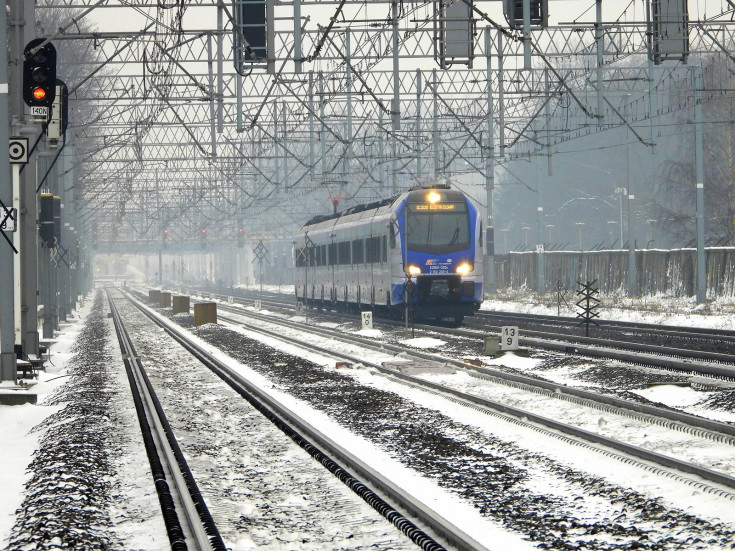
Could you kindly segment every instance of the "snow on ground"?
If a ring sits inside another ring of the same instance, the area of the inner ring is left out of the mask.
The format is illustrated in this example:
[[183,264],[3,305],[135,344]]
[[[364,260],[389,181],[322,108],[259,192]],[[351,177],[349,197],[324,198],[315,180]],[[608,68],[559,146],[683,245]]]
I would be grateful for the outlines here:
[[[54,337],[55,342],[51,345],[52,363],[47,362],[45,371],[39,371],[37,383],[32,386],[32,391],[37,394],[37,405],[0,406],[0,427],[2,427],[3,443],[0,447],[0,487],[2,491],[0,502],[0,548],[5,546],[16,518],[14,513],[21,505],[24,498],[24,486],[31,474],[27,470],[40,438],[40,433],[32,431],[33,427],[43,423],[46,418],[60,410],[64,406],[46,406],[44,401],[57,387],[65,382],[66,362],[74,355],[69,352],[91,306],[91,301],[86,301],[67,323],[60,324],[60,330]],[[12,392],[6,384],[4,392]]]
[[[52,347],[52,364],[48,364],[45,372],[41,371],[33,389],[38,395],[38,405],[0,406],[0,424],[3,428],[3,444],[0,448],[0,485],[3,489],[0,504],[0,548],[6,545],[15,518],[15,512],[23,500],[24,483],[30,478],[27,468],[38,443],[38,434],[30,430],[59,409],[44,405],[45,398],[59,385],[64,384],[66,363],[72,355],[69,351],[92,302],[88,300],[67,324],[63,324]],[[730,300],[716,300],[705,306],[698,305],[691,299],[672,299],[661,297],[637,299],[602,297],[601,318],[644,322],[660,324],[727,329],[735,328],[735,304]],[[541,299],[531,294],[516,293],[503,300],[487,300],[481,309],[557,314],[557,306],[552,297]],[[663,385],[639,391],[647,398],[674,406],[696,407],[692,389],[671,385]],[[726,510],[712,495],[702,495],[692,488],[690,498],[693,512],[715,518]],[[496,362],[518,369],[532,371],[537,361],[507,353]],[[459,419],[468,415],[467,422],[478,423],[476,415],[448,401],[435,406],[446,411],[450,410]],[[445,344],[442,340],[422,337],[417,339],[408,339],[403,343],[418,348],[439,348]],[[634,474],[617,462],[616,471],[622,485]],[[563,455],[570,454],[550,440],[547,449],[549,453]],[[374,384],[384,384],[367,370],[355,370],[355,376],[372,378]],[[292,293],[292,287],[270,287],[265,286],[266,290],[288,294]],[[496,538],[502,532],[485,525],[485,537]],[[362,336],[380,337],[380,330],[365,330],[355,332]],[[602,471],[612,468],[607,459],[600,458],[596,466]],[[644,486],[649,485],[654,492],[660,481],[654,482],[655,476],[651,475],[651,481],[641,480]],[[665,499],[680,503],[688,498],[668,494]],[[563,307],[560,315],[576,315],[573,308]],[[517,437],[517,431],[508,426],[508,438]],[[565,458],[573,462],[586,454]],[[403,392],[411,394],[421,391],[405,388]],[[542,488],[548,482],[538,479],[537,484]],[[508,542],[513,549],[521,541]],[[548,491],[564,491],[559,487]],[[588,462],[580,467],[591,468]],[[396,473],[400,479],[406,473]],[[441,398],[430,398],[440,403]],[[702,392],[697,392],[697,398],[701,398]],[[426,401],[424,395],[416,398]],[[727,522],[734,522],[728,515]],[[435,495],[427,498],[440,499]]]

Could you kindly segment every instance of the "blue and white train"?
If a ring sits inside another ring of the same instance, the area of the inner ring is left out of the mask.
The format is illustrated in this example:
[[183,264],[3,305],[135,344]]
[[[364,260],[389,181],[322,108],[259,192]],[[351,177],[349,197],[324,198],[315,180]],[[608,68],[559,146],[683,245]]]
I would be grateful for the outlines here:
[[388,200],[354,207],[333,215],[316,216],[302,227],[295,241],[296,295],[298,301],[310,306],[340,310],[372,310],[398,318],[403,316],[408,302],[414,319],[437,320],[449,318],[458,322],[478,309],[483,299],[483,217],[477,205],[463,193],[447,186],[437,185],[412,189]]

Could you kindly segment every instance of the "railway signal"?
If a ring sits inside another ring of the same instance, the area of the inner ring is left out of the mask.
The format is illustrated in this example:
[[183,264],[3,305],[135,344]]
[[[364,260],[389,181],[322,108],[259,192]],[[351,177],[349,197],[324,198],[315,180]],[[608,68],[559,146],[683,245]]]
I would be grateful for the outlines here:
[[[23,81],[23,98],[25,103],[32,108],[44,107],[47,116],[48,110],[55,98],[57,82],[56,75],[56,49],[52,43],[48,42],[42,46],[46,39],[40,38],[29,41],[24,50]],[[40,115],[41,111],[33,113]]]
[[53,194],[49,193],[41,193],[39,199],[40,208],[39,217],[39,234],[42,246],[46,248],[54,248],[54,228],[53,205]]
[[[503,0],[503,9],[506,20],[512,29],[519,29],[523,28],[524,18],[524,9],[523,11],[524,0]],[[540,27],[545,28],[548,24],[548,0],[530,0],[529,4],[530,14],[530,25],[533,27]]]
[[243,226],[238,228],[237,239],[237,247],[240,248],[244,248],[245,242],[245,237],[244,230]]

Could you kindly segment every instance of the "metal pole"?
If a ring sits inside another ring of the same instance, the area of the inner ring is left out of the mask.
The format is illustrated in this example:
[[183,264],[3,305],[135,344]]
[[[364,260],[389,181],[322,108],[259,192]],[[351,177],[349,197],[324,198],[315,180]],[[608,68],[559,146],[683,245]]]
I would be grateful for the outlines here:
[[301,57],[302,59],[301,38],[301,0],[294,0],[294,50],[293,54],[295,66],[295,73],[299,75],[302,71],[302,64]]
[[416,179],[418,184],[420,184],[422,179],[421,148],[421,106],[422,84],[422,74],[420,69],[416,69],[416,96],[417,100],[416,107],[416,127],[415,131],[416,135],[415,145],[416,153]]
[[236,116],[237,132],[240,133],[244,131],[243,124],[242,101],[242,76],[237,72],[235,81],[236,85]]
[[343,160],[345,180],[349,179],[352,153],[352,118],[353,114],[352,95],[352,73],[350,68],[351,64],[351,34],[349,28],[345,32],[346,79],[347,93],[347,130],[345,138],[348,142],[345,146],[346,151]]
[[391,169],[392,173],[391,182],[392,193],[397,193],[398,187],[397,161],[398,149],[397,135],[400,130],[400,89],[399,58],[398,17],[399,13],[397,0],[392,0],[392,26],[393,64],[393,89],[392,112],[392,156]]
[[224,47],[223,16],[224,11],[222,3],[217,7],[217,28],[218,32],[217,41],[217,124],[217,133],[222,133],[224,125],[224,102],[223,98],[224,94],[224,73],[223,69]]
[[279,130],[278,107],[278,100],[274,100],[273,105],[273,127],[274,131],[273,134],[274,137],[272,154],[274,163],[274,175],[276,190],[276,194],[280,193],[282,183],[280,179],[280,165]]
[[494,181],[494,116],[491,49],[491,42],[490,27],[485,27],[485,42],[487,69],[487,137],[485,159],[485,179],[487,216],[485,242],[485,255],[484,288],[486,292],[496,292],[496,281],[494,265],[494,259],[495,253],[493,203]]
[[438,104],[438,94],[437,90],[438,86],[437,72],[434,68],[432,72],[433,108],[432,136],[433,142],[433,146],[434,166],[433,175],[435,182],[439,177],[440,162],[439,155],[439,144],[440,144],[438,128],[439,111]]
[[499,129],[500,149],[499,153],[501,158],[504,157],[505,151],[504,128],[504,92],[503,41],[503,32],[497,31],[498,53],[498,93],[499,119]]
[[[326,178],[326,132],[321,126],[320,129],[321,161],[321,178],[323,182]],[[320,106],[319,104],[319,117],[321,121],[324,121],[325,104],[324,99],[324,83],[323,72],[320,71],[318,75],[318,89]]]
[[210,137],[211,153],[212,157],[216,157],[217,152],[216,145],[216,128],[215,105],[214,82],[213,55],[212,35],[210,32],[207,36],[208,70],[208,85],[210,97],[209,102]]
[[384,153],[383,132],[382,128],[383,124],[383,111],[379,109],[378,114],[378,151],[379,173],[379,177],[381,192],[385,189],[386,180],[384,177],[385,164],[384,159]]
[[[18,255],[20,262],[20,343],[25,354],[38,354],[38,295],[37,216],[38,212],[33,165],[29,165],[20,176],[20,207],[18,225],[18,233],[24,249]],[[26,43],[35,38],[35,5],[34,0],[13,0],[11,7],[10,63],[12,90],[10,97],[10,114],[12,121],[22,135],[28,137],[32,144],[41,128],[25,124],[25,105],[22,98],[21,87],[23,72],[22,54]]]
[[536,161],[537,204],[537,236],[536,240],[537,260],[538,264],[537,271],[537,292],[541,293],[545,292],[545,265],[543,235],[544,212],[543,203],[543,187],[542,178],[540,174],[541,170],[541,156]]
[[266,0],[266,40],[267,72],[269,74],[275,74],[276,70],[275,39],[275,25],[274,0]]
[[[626,94],[625,98],[624,115],[626,126],[626,144],[625,148],[626,158],[626,196],[627,200],[628,250],[628,278],[627,293],[629,297],[633,297],[637,296],[637,269],[635,256],[636,238],[634,212],[634,194],[631,188],[630,167],[630,135],[628,122],[629,118],[628,107],[628,98]],[[621,220],[621,229],[622,227],[622,218]]]
[[[16,346],[20,346],[22,341],[21,332],[21,253],[25,254],[21,241],[22,233],[18,227],[18,231],[12,234],[14,246],[19,252],[13,256],[13,262],[14,266],[13,271],[14,275],[13,286],[14,308],[14,319],[13,323],[14,329],[14,341]],[[20,196],[20,165],[15,164],[12,166],[13,180],[13,193],[12,206],[17,209],[17,213],[21,213]]]
[[532,66],[531,57],[532,51],[531,46],[530,25],[531,21],[530,16],[530,0],[523,0],[523,21],[522,36],[524,56],[524,70],[531,70]]
[[604,101],[603,78],[603,68],[604,38],[602,26],[602,0],[596,0],[596,12],[595,35],[597,59],[596,76],[597,105],[598,125],[602,125],[604,121]]
[[309,171],[312,184],[314,180],[315,159],[314,140],[314,111],[313,107],[314,97],[314,92],[313,71],[309,71],[309,96],[308,100],[309,104]]
[[696,300],[698,304],[706,303],[706,295],[704,233],[704,169],[703,146],[702,86],[702,73],[701,66],[694,67],[695,83],[695,146],[696,174],[696,210],[697,232],[697,267]]

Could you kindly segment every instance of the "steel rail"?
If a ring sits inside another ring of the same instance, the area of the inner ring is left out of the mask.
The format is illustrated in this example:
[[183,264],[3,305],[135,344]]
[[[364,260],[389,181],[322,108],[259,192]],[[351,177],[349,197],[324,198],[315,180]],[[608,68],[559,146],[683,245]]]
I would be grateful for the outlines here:
[[[320,462],[415,543],[428,551],[446,549],[387,502],[391,500],[412,514],[460,550],[475,551],[491,550],[467,534],[461,529],[434,511],[431,507],[409,493],[393,481],[386,478],[368,463],[302,419],[287,406],[252,383],[209,352],[192,341],[181,331],[126,293],[126,297],[143,313],[247,400],[298,444]],[[340,461],[385,495],[384,499],[380,497],[341,466]]]
[[[735,367],[725,367],[717,364],[735,364],[735,355],[643,344],[629,342],[529,330],[524,330],[525,336],[519,336],[519,344],[529,347],[596,358],[617,360],[623,362],[685,373],[692,373],[724,379],[735,379]],[[475,330],[442,327],[441,331],[453,335],[481,339],[485,338],[485,333],[479,333]],[[199,291],[202,295],[227,299],[232,298],[235,302],[246,304],[255,300],[210,292]],[[414,328],[436,331],[438,327],[415,323]],[[390,320],[382,319],[383,324],[399,327],[404,324]],[[289,304],[275,300],[269,301],[280,306]],[[499,332],[501,327],[484,327],[485,330],[493,329]]]
[[172,549],[176,550],[193,549],[224,551],[226,547],[200,493],[154,391],[108,288],[107,294],[111,312],[139,418],[154,479]]
[[[362,346],[375,351],[387,351],[404,356],[441,363],[503,381],[508,381],[518,385],[522,385],[529,389],[539,389],[558,398],[566,399],[573,397],[584,400],[591,404],[600,404],[674,422],[725,435],[735,441],[735,425],[708,419],[683,412],[640,403],[612,396],[598,394],[593,392],[518,374],[509,373],[487,367],[475,366],[462,361],[435,354],[422,352],[388,343],[376,343],[376,341],[352,334],[348,336],[330,328],[305,326],[288,320],[276,319],[251,312],[246,312],[220,304],[220,308],[237,314],[253,316],[268,322],[282,324],[300,331],[309,331],[350,344],[358,343]],[[231,320],[237,323],[242,323],[237,320]]]
[[[721,329],[679,326],[662,324],[647,324],[639,322],[632,322],[617,320],[596,319],[600,328],[608,328],[628,330],[641,330],[686,337],[698,336],[735,339],[735,331]],[[576,326],[581,322],[579,318],[567,316],[554,316],[539,314],[509,312],[501,311],[482,310],[475,313],[476,316],[484,318],[489,317],[513,318],[536,322],[566,323]]]
[[[520,336],[519,343],[531,347],[598,358],[612,359],[618,361],[688,373],[694,372],[710,376],[731,379],[735,379],[735,367],[725,367],[712,364],[735,364],[735,355],[629,342],[531,330],[524,330],[525,336]],[[442,332],[459,336],[482,339],[486,335],[473,330],[441,327]],[[417,329],[436,331],[438,327],[422,324],[414,324]],[[389,320],[381,320],[385,325],[401,326],[404,324]],[[234,301],[244,304],[255,299],[245,299],[233,296]],[[229,298],[229,296],[215,293],[203,292],[211,297]],[[501,327],[486,327],[485,330],[493,329],[499,332]],[[288,304],[273,300],[272,302],[279,305]]]
[[[551,430],[556,431],[636,457],[644,461],[649,461],[668,468],[691,474],[735,490],[735,477],[601,435],[524,410],[452,389],[349,354],[338,352],[301,340],[298,346],[353,363],[371,367],[385,374],[424,389],[428,388],[433,391],[464,403],[468,403],[546,427]],[[545,390],[553,394],[564,392],[572,396],[581,396],[593,402],[612,404],[618,408],[622,407],[650,417],[659,417],[723,435],[714,439],[727,442],[735,442],[735,426],[704,419],[684,413],[631,403],[630,409],[626,400],[608,397],[603,402],[598,395],[558,385],[544,383]],[[459,361],[428,354],[404,351],[405,349],[384,343],[372,344],[373,349],[382,351],[399,349],[404,357],[413,356],[437,362],[442,362],[468,369],[473,368]],[[277,332],[229,318],[232,323],[245,326],[251,330],[294,345],[293,337],[285,337]],[[332,338],[331,331],[325,328],[306,328],[307,331]],[[514,375],[516,381],[533,386],[540,386],[537,380]],[[506,377],[506,373],[480,368],[477,372],[496,377]],[[340,336],[339,340],[353,344],[364,339],[354,335]],[[281,324],[291,327],[291,323],[285,320],[269,318],[270,323]],[[304,325],[294,324],[303,332]],[[252,312],[237,312],[251,316]]]

